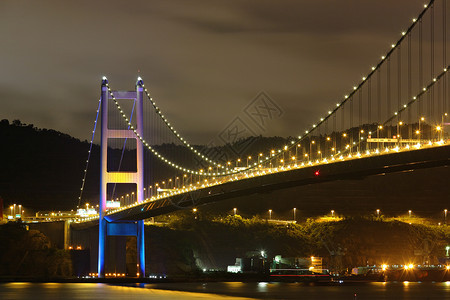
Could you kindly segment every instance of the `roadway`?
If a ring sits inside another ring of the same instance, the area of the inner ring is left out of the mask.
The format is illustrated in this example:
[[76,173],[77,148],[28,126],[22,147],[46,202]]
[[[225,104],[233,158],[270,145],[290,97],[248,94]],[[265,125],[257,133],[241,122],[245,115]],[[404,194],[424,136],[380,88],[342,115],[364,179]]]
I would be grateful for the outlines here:
[[376,155],[370,155],[363,157],[343,158],[325,163],[302,166],[287,166],[281,170],[266,172],[254,170],[253,175],[247,173],[243,179],[242,176],[237,180],[204,187],[180,194],[173,194],[167,197],[155,200],[147,201],[137,204],[125,209],[109,212],[106,218],[109,222],[135,221],[173,212],[178,210],[190,208],[228,199],[260,193],[269,193],[277,190],[312,184],[316,184],[336,180],[361,179],[368,176],[374,175],[450,165],[450,145],[439,146],[399,152],[393,151]]

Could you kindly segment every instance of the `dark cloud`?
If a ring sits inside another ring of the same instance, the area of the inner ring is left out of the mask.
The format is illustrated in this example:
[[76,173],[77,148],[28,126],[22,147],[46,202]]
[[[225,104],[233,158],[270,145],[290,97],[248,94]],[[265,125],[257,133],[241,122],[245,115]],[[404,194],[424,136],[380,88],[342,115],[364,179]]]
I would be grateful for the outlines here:
[[283,117],[273,122],[264,134],[269,135],[295,135],[319,116],[361,78],[399,36],[421,10],[424,2],[416,0],[386,0],[346,1],[328,0],[306,1],[210,1],[36,1],[7,0],[0,2],[0,35],[2,42],[0,49],[0,119],[21,119],[25,122],[62,131],[82,139],[89,139],[99,95],[101,75],[107,75],[113,89],[133,89],[138,69],[159,105],[177,129],[195,143],[207,142],[220,132],[263,89],[286,111]]

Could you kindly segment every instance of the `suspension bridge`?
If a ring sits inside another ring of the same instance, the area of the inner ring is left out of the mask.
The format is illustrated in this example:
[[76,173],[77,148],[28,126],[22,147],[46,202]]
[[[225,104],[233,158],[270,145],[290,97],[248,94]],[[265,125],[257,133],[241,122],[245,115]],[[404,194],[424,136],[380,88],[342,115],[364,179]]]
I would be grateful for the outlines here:
[[[117,91],[112,89],[106,76],[101,81],[101,94],[78,204],[81,204],[97,122],[101,119],[101,178],[99,214],[79,220],[78,222],[99,221],[98,275],[105,276],[105,256],[107,236],[137,235],[139,276],[145,276],[144,219],[163,214],[236,197],[329,181],[356,178],[385,173],[450,165],[450,142],[448,131],[450,123],[448,93],[449,78],[447,60],[447,0],[436,0],[428,3],[420,14],[400,33],[399,37],[356,84],[309,127],[281,148],[272,147],[265,151],[242,157],[229,157],[209,148],[196,146],[186,140],[171,124],[161,111],[142,78],[138,78],[134,91]],[[160,165],[165,165],[173,169],[173,174],[164,180],[154,181]]]

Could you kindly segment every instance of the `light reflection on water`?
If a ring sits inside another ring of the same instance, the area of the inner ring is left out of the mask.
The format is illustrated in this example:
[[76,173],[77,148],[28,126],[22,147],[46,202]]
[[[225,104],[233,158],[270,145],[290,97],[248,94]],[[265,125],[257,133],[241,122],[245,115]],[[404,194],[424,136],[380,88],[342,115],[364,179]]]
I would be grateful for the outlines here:
[[221,282],[199,283],[169,283],[147,284],[136,284],[129,286],[120,286],[91,283],[0,283],[0,300],[46,299],[51,300],[60,299],[69,300],[104,299],[112,300],[135,299],[141,300],[146,299],[160,299],[164,300],[178,299],[182,300],[197,299],[216,299],[220,298],[237,299],[261,298],[268,299],[365,299],[450,299],[450,282],[429,283],[407,282],[379,282],[359,284],[323,285],[296,283],[264,282]]
[[55,300],[59,299],[68,300],[80,300],[95,299],[122,300],[127,299],[135,300],[152,299],[174,300],[178,299],[182,300],[199,299],[207,300],[220,298],[239,299],[247,299],[245,298],[238,298],[226,296],[220,296],[212,294],[186,292],[170,290],[162,290],[121,286],[117,286],[97,283],[0,283],[0,300],[15,300],[36,299]]

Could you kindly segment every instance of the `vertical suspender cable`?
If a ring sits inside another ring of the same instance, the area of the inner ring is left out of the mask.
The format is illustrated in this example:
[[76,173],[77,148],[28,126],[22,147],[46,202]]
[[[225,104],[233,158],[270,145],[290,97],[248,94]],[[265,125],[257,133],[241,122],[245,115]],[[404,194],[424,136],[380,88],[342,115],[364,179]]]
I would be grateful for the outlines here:
[[[446,5],[447,0],[443,0],[443,10],[442,8],[443,14],[443,21],[442,19],[443,27],[443,68],[447,68],[446,53],[446,44],[447,36],[446,38],[447,33],[446,24]],[[443,113],[447,113],[447,98],[446,100],[447,94],[447,83],[446,85],[447,80],[445,80],[443,86],[443,104],[442,102]]]
[[358,122],[358,126],[362,126],[362,97],[362,87],[359,92],[359,97],[358,101],[359,101],[358,107],[359,113],[358,120],[359,118]]
[[[401,49],[401,45],[399,45],[397,49],[398,53],[397,58],[398,59],[397,63],[398,71],[397,69],[398,74],[397,75],[397,87],[398,91],[397,96],[397,112],[399,112],[401,108],[402,85],[402,75],[401,77],[402,69],[402,64]],[[397,117],[397,121],[398,123],[401,119],[401,113],[398,113]]]
[[353,95],[350,99],[350,124],[349,128],[352,129],[353,127],[353,111],[354,113],[353,106]]
[[[412,74],[411,63],[412,59],[411,46],[411,33],[412,32],[408,33],[407,42],[408,48],[407,57],[407,74],[408,72],[407,93],[408,93],[407,98],[408,101],[411,101],[412,93]],[[412,115],[412,108],[408,109],[408,139],[412,139],[412,132],[413,130],[411,122],[412,122],[412,118],[411,113]]]
[[[386,88],[386,94],[387,110],[386,115],[387,117],[391,115],[391,80],[390,68],[391,70],[390,63],[390,56],[387,60],[387,65]],[[388,137],[392,136],[391,135],[391,126],[388,126],[387,131]]]
[[[424,88],[423,87],[423,62],[422,58],[423,54],[422,44],[422,19],[420,19],[419,22],[419,81],[420,89]],[[422,114],[422,101],[423,100],[419,99],[418,106],[418,114],[417,119],[421,118]]]
[[380,69],[378,69],[377,72],[377,105],[378,103],[377,112],[378,114],[377,119],[377,123],[380,124],[381,122],[382,117],[381,114],[381,101],[382,103],[381,96],[381,80]]
[[333,131],[334,135],[333,140],[333,146],[336,151],[336,142],[337,138],[336,125],[336,114],[333,114]]
[[372,92],[371,89],[371,84],[372,78],[369,78],[368,83],[368,116],[367,120],[368,124],[371,124],[372,120],[371,111],[372,106],[371,101]]
[[[433,79],[434,77],[434,65],[435,61],[434,56],[434,26],[434,4],[432,4],[431,7],[431,13],[430,11],[431,17],[430,33],[431,35],[430,47],[431,54],[430,61],[431,59],[430,78]],[[430,89],[430,94],[431,100],[429,104],[429,108],[430,122],[434,112],[434,88]]]

